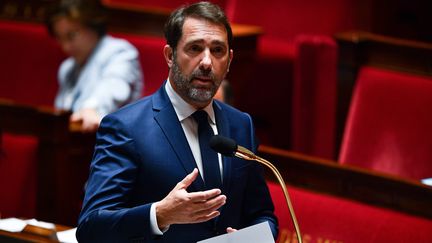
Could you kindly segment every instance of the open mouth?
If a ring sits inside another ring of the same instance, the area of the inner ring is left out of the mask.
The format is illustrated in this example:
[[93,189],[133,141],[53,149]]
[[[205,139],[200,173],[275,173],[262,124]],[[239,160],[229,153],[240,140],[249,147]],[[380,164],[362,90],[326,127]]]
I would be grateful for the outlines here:
[[213,80],[209,77],[195,77],[194,76],[193,81],[196,85],[202,86],[206,86],[206,87],[213,84]]
[[200,76],[202,77],[194,77],[194,79],[204,82],[211,82],[212,81],[211,77],[204,77]]

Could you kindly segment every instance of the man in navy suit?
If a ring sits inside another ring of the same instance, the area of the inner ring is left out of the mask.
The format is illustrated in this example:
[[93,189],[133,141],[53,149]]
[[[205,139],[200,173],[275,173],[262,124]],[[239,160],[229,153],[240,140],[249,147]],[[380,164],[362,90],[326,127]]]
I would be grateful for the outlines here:
[[233,55],[231,48],[232,32],[225,15],[218,6],[205,2],[200,2],[176,10],[170,17],[165,27],[166,45],[163,52],[169,68],[169,78],[156,93],[105,117],[98,131],[96,145],[77,233],[79,242],[194,242],[262,222],[267,221],[275,238],[278,230],[273,204],[259,165],[254,162],[225,157],[215,154],[216,173],[222,183],[216,188],[208,188],[209,172],[204,172],[209,161],[202,159],[198,124],[193,115],[197,111],[205,111],[205,118],[214,133],[232,138],[243,146],[255,152],[257,147],[251,116],[212,98],[228,71]]

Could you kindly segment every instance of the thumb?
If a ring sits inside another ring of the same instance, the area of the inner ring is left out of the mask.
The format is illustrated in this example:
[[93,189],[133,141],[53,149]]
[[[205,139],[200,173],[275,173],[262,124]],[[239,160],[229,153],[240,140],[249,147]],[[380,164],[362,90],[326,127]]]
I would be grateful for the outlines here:
[[238,230],[231,227],[227,227],[226,231],[228,232],[226,233],[232,233],[237,231]]
[[198,170],[197,168],[193,168],[195,169],[189,174],[181,181],[177,184],[177,187],[181,189],[185,189],[192,184],[193,181],[197,178],[198,174]]

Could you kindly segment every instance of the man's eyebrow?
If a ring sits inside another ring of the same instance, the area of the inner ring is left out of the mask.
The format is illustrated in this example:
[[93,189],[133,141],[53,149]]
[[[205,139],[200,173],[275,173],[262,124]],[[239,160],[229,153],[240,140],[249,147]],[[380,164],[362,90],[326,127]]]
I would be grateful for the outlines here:
[[227,46],[227,43],[223,41],[219,40],[214,40],[210,43],[217,45],[220,45]]
[[[191,40],[186,43],[186,45],[196,44],[200,44],[204,43],[204,39],[194,39],[196,40]],[[220,45],[227,46],[226,42],[225,42],[221,40],[212,40],[211,43],[213,45]]]

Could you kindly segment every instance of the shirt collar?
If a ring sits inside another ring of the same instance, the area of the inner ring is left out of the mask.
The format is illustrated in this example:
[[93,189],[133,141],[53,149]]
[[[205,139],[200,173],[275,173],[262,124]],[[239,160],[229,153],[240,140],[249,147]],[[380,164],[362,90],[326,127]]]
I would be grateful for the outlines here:
[[[185,119],[191,116],[197,109],[182,99],[178,93],[174,90],[170,82],[169,77],[166,83],[165,87],[167,94],[176,112],[178,118],[181,123],[184,119]],[[215,117],[215,115],[213,107],[213,100],[212,100],[209,105],[207,105],[204,109],[207,113],[212,123],[212,124],[216,124]]]

